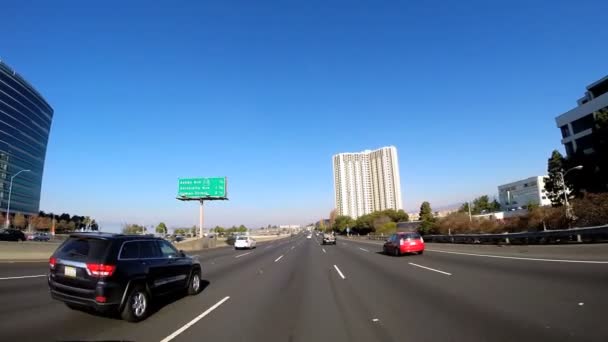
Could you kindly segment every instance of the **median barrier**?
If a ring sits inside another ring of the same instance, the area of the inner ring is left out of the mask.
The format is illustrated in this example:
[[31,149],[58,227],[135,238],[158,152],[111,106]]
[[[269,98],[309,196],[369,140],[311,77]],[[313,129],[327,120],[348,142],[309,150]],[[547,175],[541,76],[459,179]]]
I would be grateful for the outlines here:
[[60,243],[55,241],[46,242],[36,241],[14,242],[4,241],[0,241],[0,260],[48,260],[52,253],[56,250]]
[[[426,242],[446,243],[459,243],[464,244],[468,243],[481,244],[547,244],[570,243],[583,243],[604,242],[608,241],[608,224],[603,226],[587,227],[529,232],[506,233],[496,234],[475,234],[423,235]],[[388,235],[375,235],[369,234],[366,239],[373,240],[384,240],[388,238]]]

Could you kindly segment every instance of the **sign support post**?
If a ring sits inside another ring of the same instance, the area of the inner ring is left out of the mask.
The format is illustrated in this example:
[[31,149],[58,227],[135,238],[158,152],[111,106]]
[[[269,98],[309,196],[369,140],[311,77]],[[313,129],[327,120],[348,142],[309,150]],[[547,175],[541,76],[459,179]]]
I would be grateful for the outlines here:
[[227,181],[225,177],[214,177],[212,178],[180,178],[178,181],[178,195],[177,199],[181,201],[199,201],[199,238],[203,238],[204,234],[204,200],[228,200],[227,195]]
[[203,236],[203,225],[204,207],[204,200],[202,199],[198,202],[200,203],[199,212],[199,238],[202,238]]

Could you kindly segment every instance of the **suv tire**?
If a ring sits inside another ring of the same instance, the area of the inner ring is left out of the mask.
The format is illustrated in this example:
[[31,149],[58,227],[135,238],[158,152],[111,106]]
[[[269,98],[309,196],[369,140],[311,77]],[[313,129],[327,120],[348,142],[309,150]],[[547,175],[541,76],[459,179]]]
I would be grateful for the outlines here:
[[200,270],[194,270],[189,283],[188,286],[188,295],[195,295],[201,292],[201,284],[202,283],[201,278],[201,274]]
[[139,285],[135,285],[128,295],[127,300],[121,313],[121,319],[131,322],[138,322],[145,319],[150,310],[150,297],[144,286],[137,284]]

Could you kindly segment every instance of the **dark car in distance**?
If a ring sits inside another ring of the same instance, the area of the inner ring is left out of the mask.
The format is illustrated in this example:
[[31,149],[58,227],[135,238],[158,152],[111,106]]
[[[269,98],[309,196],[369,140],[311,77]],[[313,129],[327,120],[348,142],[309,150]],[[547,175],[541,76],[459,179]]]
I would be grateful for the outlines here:
[[122,319],[132,322],[142,321],[149,314],[154,297],[179,292],[195,295],[201,291],[201,267],[198,262],[177,249],[169,242],[161,238],[143,235],[129,235],[102,233],[79,233],[71,235],[50,257],[48,283],[52,298],[63,302],[71,309],[91,309],[103,313],[119,313]]
[[26,241],[27,238],[23,232],[17,229],[0,229],[0,241]]

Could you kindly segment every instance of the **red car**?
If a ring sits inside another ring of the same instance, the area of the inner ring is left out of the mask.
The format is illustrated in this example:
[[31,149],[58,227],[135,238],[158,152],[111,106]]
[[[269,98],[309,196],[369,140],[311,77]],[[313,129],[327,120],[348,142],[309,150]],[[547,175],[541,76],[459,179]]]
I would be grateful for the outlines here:
[[386,254],[391,254],[397,256],[404,254],[409,253],[423,254],[425,247],[424,240],[418,233],[414,232],[398,232],[400,233],[393,234],[386,242],[383,246],[383,252]]

